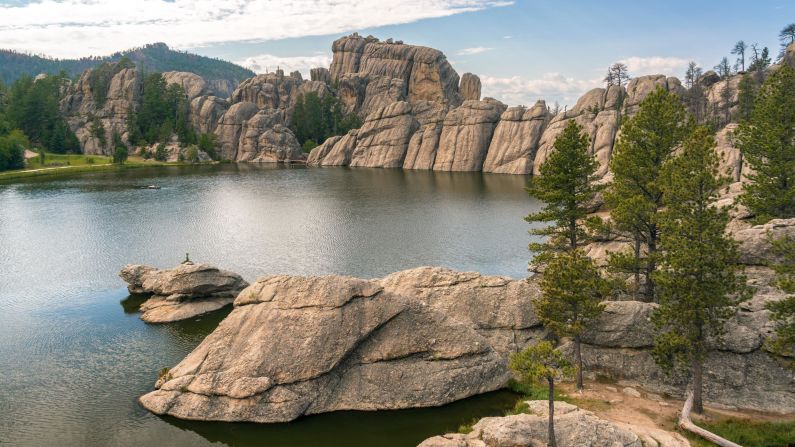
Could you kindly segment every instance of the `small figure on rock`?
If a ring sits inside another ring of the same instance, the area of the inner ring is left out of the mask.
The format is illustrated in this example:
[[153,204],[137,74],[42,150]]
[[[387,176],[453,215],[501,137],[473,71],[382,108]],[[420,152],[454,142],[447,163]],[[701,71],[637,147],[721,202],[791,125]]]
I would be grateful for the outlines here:
[[195,264],[189,259],[189,253],[186,252],[186,256],[184,261],[181,263],[184,265],[191,265]]

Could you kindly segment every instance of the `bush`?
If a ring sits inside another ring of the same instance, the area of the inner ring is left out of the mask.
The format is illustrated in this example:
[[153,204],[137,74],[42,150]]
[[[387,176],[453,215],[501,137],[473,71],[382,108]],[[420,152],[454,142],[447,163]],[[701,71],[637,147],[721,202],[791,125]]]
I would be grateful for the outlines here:
[[0,136],[0,171],[12,169],[20,169],[24,167],[24,150],[29,144],[25,134],[19,130],[13,130],[8,135]]
[[157,147],[155,153],[155,157],[154,155],[155,160],[163,162],[167,161],[168,155],[168,154],[165,143],[160,143]]
[[198,149],[196,145],[192,145],[185,150],[184,160],[191,163],[195,163],[199,161]]
[[313,149],[319,145],[313,140],[309,139],[309,140],[305,141],[302,147],[303,152],[305,153],[309,153]]
[[86,161],[87,164],[95,164],[95,159],[93,158],[88,158]]
[[128,156],[128,151],[127,147],[122,145],[123,146],[117,146],[114,151],[113,158],[113,163],[119,164],[123,164],[127,160]]
[[216,150],[217,146],[216,135],[209,133],[204,133],[199,136],[198,141],[198,148],[206,153],[212,159],[216,161],[220,158],[219,157]]

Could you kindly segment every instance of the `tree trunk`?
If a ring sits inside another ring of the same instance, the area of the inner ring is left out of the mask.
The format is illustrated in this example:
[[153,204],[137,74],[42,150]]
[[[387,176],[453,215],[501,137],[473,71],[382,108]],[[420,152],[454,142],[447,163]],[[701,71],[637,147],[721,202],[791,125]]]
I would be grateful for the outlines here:
[[656,269],[656,261],[653,259],[656,252],[656,247],[657,231],[655,227],[654,229],[650,230],[647,247],[647,255],[645,271],[645,291],[644,296],[646,302],[655,302],[655,284],[652,275]]
[[581,347],[580,336],[576,335],[574,338],[574,350],[576,366],[576,389],[580,392],[583,388],[583,372],[581,351]]
[[641,241],[639,236],[635,237],[634,252],[635,261],[634,270],[634,275],[635,287],[636,289],[634,293],[637,299],[638,295],[638,291],[640,290],[640,259]]
[[554,427],[554,380],[551,378],[547,378],[549,387],[548,391],[549,395],[548,400],[549,404],[548,435],[548,447],[557,447],[556,443]]
[[690,413],[693,402],[693,395],[692,391],[688,391],[686,400],[681,413],[678,424],[680,428],[681,428],[697,435],[721,447],[741,447],[741,446],[693,424],[690,417]]
[[702,388],[703,376],[703,362],[698,352],[697,352],[693,359],[692,372],[693,377],[692,381],[693,385],[693,411],[698,414],[703,414]]

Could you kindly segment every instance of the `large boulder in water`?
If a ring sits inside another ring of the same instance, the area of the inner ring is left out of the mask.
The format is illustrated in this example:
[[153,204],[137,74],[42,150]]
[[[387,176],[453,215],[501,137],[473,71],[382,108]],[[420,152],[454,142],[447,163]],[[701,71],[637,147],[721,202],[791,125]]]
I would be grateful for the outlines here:
[[[260,279],[238,295],[234,310],[195,350],[169,372],[169,380],[157,384],[159,389],[141,397],[141,405],[153,412],[188,419],[229,421],[286,422],[303,415],[339,410],[376,410],[436,406],[502,387],[510,377],[505,357],[481,331],[514,333],[514,327],[538,324],[510,311],[520,301],[530,309],[533,286],[526,282],[438,268],[421,268],[393,274],[383,280],[365,280],[342,276],[301,277],[269,276]],[[476,304],[495,303],[486,313]],[[495,340],[513,340],[513,335]]]
[[128,284],[128,290],[132,293],[153,295],[141,307],[143,321],[151,323],[166,323],[185,319],[216,310],[231,304],[238,293],[249,284],[238,275],[206,264],[195,264],[188,262],[171,269],[159,270],[153,267],[142,265],[126,265],[118,275]]

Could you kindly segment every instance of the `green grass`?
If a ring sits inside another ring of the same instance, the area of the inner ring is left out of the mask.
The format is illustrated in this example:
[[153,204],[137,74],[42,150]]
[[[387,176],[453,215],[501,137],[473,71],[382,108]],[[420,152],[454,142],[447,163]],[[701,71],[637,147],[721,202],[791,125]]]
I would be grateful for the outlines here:
[[30,159],[25,169],[0,172],[0,181],[13,180],[35,177],[92,172],[113,171],[127,169],[147,167],[189,165],[193,163],[175,162],[160,162],[152,160],[144,160],[138,156],[131,157],[122,165],[112,164],[112,157],[77,154],[51,154],[47,153],[45,159],[45,166],[41,166],[38,159]]
[[[724,419],[709,422],[703,421],[694,421],[697,425],[722,437],[746,447],[787,447],[795,445],[795,421],[783,422],[761,422],[744,419]],[[697,447],[704,446],[712,446],[713,444],[695,436],[687,434],[692,444]]]
[[36,169],[52,167],[75,166],[83,166],[112,163],[112,158],[107,156],[75,154],[62,154],[46,153],[44,166],[38,157],[27,160],[27,165],[26,169]]

